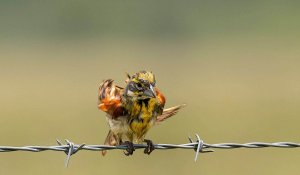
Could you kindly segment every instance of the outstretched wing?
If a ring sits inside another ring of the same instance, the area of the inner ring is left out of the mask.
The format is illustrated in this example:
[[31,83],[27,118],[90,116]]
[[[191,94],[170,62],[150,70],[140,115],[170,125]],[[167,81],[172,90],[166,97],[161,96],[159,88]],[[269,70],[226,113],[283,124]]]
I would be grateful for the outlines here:
[[157,117],[156,122],[157,123],[163,122],[165,120],[174,115],[178,113],[179,110],[185,106],[187,105],[183,104],[181,105],[175,106],[170,108],[164,109],[162,114],[161,115]]
[[107,79],[101,83],[100,88],[99,86],[98,97],[99,101],[98,102],[98,108],[103,111],[107,113],[112,119],[116,118],[125,114],[125,110],[122,105],[121,100],[123,92],[123,88],[119,87],[114,84],[112,79]]

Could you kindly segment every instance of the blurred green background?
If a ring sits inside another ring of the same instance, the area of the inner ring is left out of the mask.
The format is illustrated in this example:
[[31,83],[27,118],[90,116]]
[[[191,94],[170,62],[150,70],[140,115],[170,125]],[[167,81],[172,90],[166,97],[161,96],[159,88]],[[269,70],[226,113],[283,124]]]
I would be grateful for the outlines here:
[[[156,74],[157,84],[167,97],[167,106],[184,103],[188,105],[179,114],[151,130],[147,135],[156,143],[184,143],[188,141],[187,136],[197,133],[208,143],[265,141],[266,142],[289,141],[299,142],[300,88],[300,1],[263,0],[259,1],[218,0],[206,1],[78,1],[64,0],[40,1],[0,0],[0,117],[1,145],[21,146],[26,145],[56,145],[55,139],[69,139],[75,143],[102,144],[108,130],[104,113],[97,110],[97,88],[103,79],[112,78],[120,85],[124,86],[125,72],[134,73],[142,69],[151,70]],[[218,150],[214,153],[200,155],[198,162],[193,162],[194,154],[193,150],[182,150],[154,151],[150,156],[144,155],[140,149],[132,157],[125,157],[121,151],[111,151],[103,158],[99,152],[81,151],[72,157],[68,168],[64,167],[65,154],[61,152],[46,152],[38,153],[22,152],[0,153],[0,174],[123,174],[216,174],[300,174],[299,161],[300,149],[286,149],[270,148],[260,149]]]

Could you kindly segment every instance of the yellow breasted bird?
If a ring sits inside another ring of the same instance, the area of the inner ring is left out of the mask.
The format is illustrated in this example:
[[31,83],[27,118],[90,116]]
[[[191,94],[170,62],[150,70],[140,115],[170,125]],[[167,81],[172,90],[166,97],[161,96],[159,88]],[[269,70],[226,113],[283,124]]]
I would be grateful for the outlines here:
[[[156,82],[154,74],[148,71],[140,71],[132,76],[132,77],[127,74],[128,78],[126,81],[126,87],[124,88],[115,85],[112,79],[108,79],[102,82],[99,88],[98,97],[99,100],[98,105],[99,109],[107,113],[107,119],[110,129],[106,138],[104,144],[114,146],[122,144],[127,145],[125,155],[132,155],[134,150],[133,143],[139,143],[146,142],[148,146],[144,151],[144,153],[149,154],[154,150],[153,142],[144,138],[148,130],[154,125],[161,122],[177,113],[180,108],[185,105],[181,105],[165,109],[164,108],[166,100],[164,96],[156,86]],[[102,155],[106,155],[106,151],[102,151]]]

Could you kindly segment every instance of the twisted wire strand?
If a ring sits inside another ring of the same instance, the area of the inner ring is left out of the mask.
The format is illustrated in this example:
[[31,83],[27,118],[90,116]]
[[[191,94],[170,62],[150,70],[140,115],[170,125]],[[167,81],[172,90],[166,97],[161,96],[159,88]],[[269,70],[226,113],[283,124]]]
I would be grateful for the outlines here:
[[[196,141],[193,141],[189,136],[189,143],[181,144],[154,144],[155,149],[159,150],[178,149],[193,149],[196,153],[195,157],[195,161],[198,159],[199,153],[207,153],[215,151],[209,148],[220,149],[226,149],[249,148],[264,148],[268,147],[281,148],[295,148],[300,147],[300,143],[288,142],[276,142],[272,143],[258,142],[242,143],[244,144],[238,143],[227,143],[209,144],[200,139],[199,135],[196,134]],[[19,147],[11,146],[0,146],[0,152],[4,152],[25,151],[31,152],[54,151],[63,151],[67,156],[65,163],[67,167],[71,156],[81,150],[91,151],[114,150],[118,149],[119,150],[123,150],[128,149],[126,145],[113,146],[105,145],[95,145],[75,144],[69,140],[65,140],[66,144],[62,144],[58,139],[57,141],[58,145],[54,146],[23,146]],[[134,144],[134,149],[140,149],[147,148],[147,145],[141,144]]]
[[[211,144],[203,143],[203,150],[207,149],[208,148],[227,149],[244,148],[264,148],[268,147],[287,148],[293,148],[300,147],[300,144],[291,142],[278,142],[272,143],[256,142],[252,142],[250,143],[246,143],[242,144],[238,143],[227,143]],[[4,152],[25,151],[33,152],[52,151],[68,151],[70,146],[66,145],[62,145],[60,146],[23,146],[19,147],[9,146],[0,146],[0,152]],[[194,148],[198,145],[198,141],[193,143],[181,144],[156,144],[154,145],[155,149],[163,149],[161,150],[170,149],[196,149]],[[86,145],[81,148],[81,150],[94,151],[110,150],[117,149],[123,150],[127,148],[124,144],[124,146],[121,145],[119,146],[97,145]],[[148,146],[146,145],[138,144],[134,144],[135,149],[140,149],[145,148]],[[73,149],[78,149],[79,145],[75,144]]]

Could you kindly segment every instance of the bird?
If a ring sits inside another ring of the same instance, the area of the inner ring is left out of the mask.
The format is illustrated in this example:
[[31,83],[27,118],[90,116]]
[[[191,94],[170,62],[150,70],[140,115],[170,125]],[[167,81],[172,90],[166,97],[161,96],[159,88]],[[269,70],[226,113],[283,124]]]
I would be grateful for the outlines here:
[[[150,71],[143,70],[138,72],[131,76],[127,73],[127,78],[125,81],[126,84],[124,88],[114,84],[114,80],[110,79],[105,80],[100,84],[98,92],[98,108],[106,113],[106,117],[109,127],[109,131],[103,144],[113,146],[122,145],[126,145],[126,149],[123,153],[127,156],[132,155],[135,150],[133,143],[137,143],[140,144],[144,142],[148,145],[143,152],[149,155],[154,149],[154,145],[152,141],[153,140],[145,139],[146,134],[152,126],[159,124],[177,113],[185,104],[178,105],[170,108],[164,109],[166,99],[162,92],[156,87],[156,82],[155,75]],[[103,156],[108,152],[104,149],[102,153]]]

